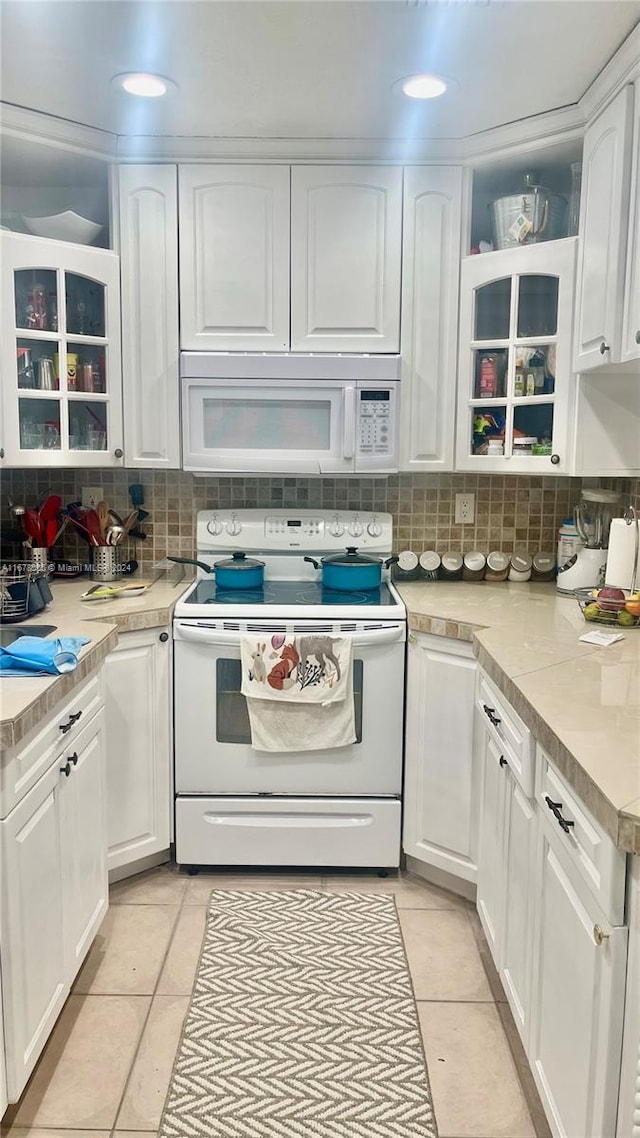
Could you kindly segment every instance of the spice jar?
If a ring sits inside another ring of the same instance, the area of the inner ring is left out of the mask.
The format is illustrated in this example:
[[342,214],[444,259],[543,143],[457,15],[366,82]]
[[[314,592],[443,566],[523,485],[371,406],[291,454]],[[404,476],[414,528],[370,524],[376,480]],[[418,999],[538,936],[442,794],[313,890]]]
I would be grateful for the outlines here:
[[541,551],[534,554],[532,561],[532,580],[545,582],[554,580],[556,573],[556,564],[554,554],[547,552]]
[[508,555],[500,551],[493,551],[488,554],[484,580],[498,582],[502,582],[506,580],[509,573],[510,563],[510,559]]
[[392,579],[399,581],[417,580],[419,576],[419,564],[417,555],[412,551],[406,550],[399,553],[397,563],[393,564],[391,570]]
[[463,580],[472,581],[478,581],[484,578],[486,566],[486,559],[484,554],[478,551],[472,551],[464,555],[463,564]]
[[510,561],[509,573],[508,577],[509,581],[515,581],[522,582],[530,580],[532,571],[532,558],[527,552],[517,552],[512,555]]
[[429,550],[423,552],[419,557],[420,575],[423,579],[433,581],[438,579],[441,562],[440,555],[435,551]]
[[454,551],[449,551],[442,555],[440,570],[439,574],[441,579],[446,580],[458,580],[462,579],[463,565],[463,558],[461,554]]

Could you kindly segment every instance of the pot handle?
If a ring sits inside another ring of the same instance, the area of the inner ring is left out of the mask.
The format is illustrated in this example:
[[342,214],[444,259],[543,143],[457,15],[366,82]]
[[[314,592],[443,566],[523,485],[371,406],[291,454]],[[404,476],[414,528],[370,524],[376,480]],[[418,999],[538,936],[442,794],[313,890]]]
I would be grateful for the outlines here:
[[386,559],[383,563],[383,568],[387,568],[391,565],[399,562],[399,555],[394,555]]
[[167,560],[180,564],[187,564],[199,567],[204,571],[209,574],[213,572],[213,570],[210,566],[203,562],[194,558],[188,558],[172,556],[167,555]]
[[314,558],[310,556],[304,556],[303,560],[312,564],[316,569],[320,569],[321,566],[319,561]]

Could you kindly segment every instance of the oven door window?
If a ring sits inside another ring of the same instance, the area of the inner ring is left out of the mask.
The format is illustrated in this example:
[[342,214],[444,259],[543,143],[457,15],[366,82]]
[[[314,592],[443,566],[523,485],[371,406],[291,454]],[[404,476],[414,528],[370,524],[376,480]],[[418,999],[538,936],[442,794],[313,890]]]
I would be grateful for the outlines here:
[[[216,662],[216,738],[218,742],[247,745],[251,744],[249,717],[245,698],[241,691],[241,661],[229,658],[219,658]],[[363,661],[356,658],[353,662],[353,685],[356,743],[361,743],[362,735]]]

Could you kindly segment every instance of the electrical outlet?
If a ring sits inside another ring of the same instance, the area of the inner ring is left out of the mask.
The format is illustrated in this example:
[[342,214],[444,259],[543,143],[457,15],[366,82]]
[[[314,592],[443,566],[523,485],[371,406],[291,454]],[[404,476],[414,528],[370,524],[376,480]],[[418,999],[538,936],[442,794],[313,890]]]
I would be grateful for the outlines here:
[[93,486],[91,487],[83,487],[81,491],[81,506],[95,508],[98,502],[103,500],[103,490],[101,486]]
[[470,524],[474,522],[475,512],[475,495],[471,493],[461,493],[455,495],[455,523],[462,524]]

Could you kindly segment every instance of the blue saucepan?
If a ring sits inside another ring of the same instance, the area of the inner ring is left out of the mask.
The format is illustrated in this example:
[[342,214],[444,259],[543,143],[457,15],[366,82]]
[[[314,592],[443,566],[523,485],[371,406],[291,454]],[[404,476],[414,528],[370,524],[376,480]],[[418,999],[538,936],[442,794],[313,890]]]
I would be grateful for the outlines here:
[[178,563],[195,565],[210,574],[215,574],[216,585],[218,589],[259,589],[263,587],[264,577],[264,562],[254,559],[248,558],[244,552],[234,552],[230,558],[219,561],[212,566],[208,565],[204,562],[193,558],[167,557],[168,560]]
[[316,569],[322,569],[322,584],[324,588],[345,591],[365,591],[379,588],[382,577],[382,569],[398,561],[398,556],[390,557],[384,561],[358,552],[355,547],[348,547],[345,552],[325,558],[320,561],[307,555],[304,560],[313,564]]

